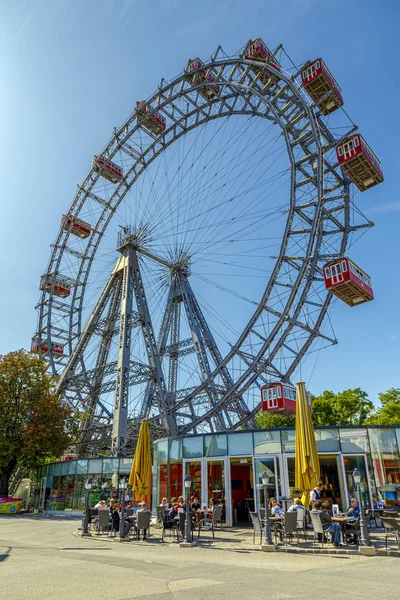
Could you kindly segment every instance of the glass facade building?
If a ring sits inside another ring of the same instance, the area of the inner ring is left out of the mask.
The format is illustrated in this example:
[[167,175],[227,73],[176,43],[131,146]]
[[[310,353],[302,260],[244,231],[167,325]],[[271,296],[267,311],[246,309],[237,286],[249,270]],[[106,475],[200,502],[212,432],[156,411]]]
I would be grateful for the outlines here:
[[[235,521],[246,520],[248,508],[258,509],[263,503],[261,476],[267,466],[274,475],[271,480],[269,493],[286,500],[293,496],[295,483],[295,429],[274,429],[185,436],[158,440],[154,443],[152,493],[153,508],[165,497],[169,499],[183,495],[183,478],[189,474],[192,481],[192,492],[206,505],[212,497],[224,503],[226,524],[231,524]],[[319,428],[315,430],[321,470],[321,478],[325,484],[325,496],[345,510],[354,491],[352,475],[355,466],[362,472],[362,495],[367,502],[374,496],[388,505],[400,503],[400,428],[371,426],[367,427]],[[44,465],[37,473],[37,485],[40,490],[40,502],[50,510],[81,510],[84,502],[84,483],[89,476],[93,483],[90,497],[91,505],[100,499],[107,499],[116,492],[120,477],[129,475],[133,457],[120,459],[108,457],[73,460]]]

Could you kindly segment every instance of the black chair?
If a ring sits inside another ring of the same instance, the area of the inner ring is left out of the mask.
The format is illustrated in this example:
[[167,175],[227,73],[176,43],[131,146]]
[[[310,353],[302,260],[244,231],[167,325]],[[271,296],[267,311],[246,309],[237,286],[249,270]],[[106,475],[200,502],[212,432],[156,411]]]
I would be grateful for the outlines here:
[[274,526],[275,534],[275,541],[277,541],[278,534],[282,540],[286,545],[288,542],[288,538],[290,538],[290,542],[292,542],[293,534],[296,534],[298,543],[299,545],[299,537],[297,523],[297,512],[293,511],[294,512],[285,512],[284,515],[283,522],[275,522],[275,528]]
[[152,514],[150,510],[146,511],[138,511],[136,515],[136,530],[137,540],[139,540],[140,535],[140,531],[143,530],[143,539],[150,537],[150,527]]
[[251,521],[253,525],[253,545],[255,542],[255,537],[257,532],[260,536],[260,545],[262,541],[262,529],[260,520],[259,515],[255,512],[251,512],[250,510],[249,514],[250,514]]
[[360,523],[359,517],[354,523],[349,523],[351,522],[344,521],[343,526],[343,535],[346,546],[348,546],[349,542],[349,536],[354,536],[354,543],[359,546],[360,535],[360,531],[359,527]]
[[163,522],[162,538],[162,542],[164,542],[165,537],[168,532],[169,534],[170,539],[172,537],[178,539],[179,534],[178,529],[178,520],[165,518]]
[[110,515],[108,510],[100,510],[98,514],[98,520],[96,523],[96,527],[97,533],[99,536],[100,532],[104,533],[104,531],[109,531],[110,529]]
[[211,519],[207,518],[207,514],[203,519],[199,521],[198,532],[198,539],[200,538],[201,524],[203,523],[204,529],[209,527],[212,533],[213,541],[215,538],[215,529],[217,524],[220,523],[222,529],[222,506],[214,506],[212,512]]
[[396,540],[398,548],[398,551],[400,551],[400,522],[394,518],[382,517],[382,522],[385,532],[385,540],[386,550],[388,547],[388,537],[394,537]]
[[164,521],[166,511],[166,507],[164,506],[157,506],[156,509],[156,521],[157,525],[162,526]]

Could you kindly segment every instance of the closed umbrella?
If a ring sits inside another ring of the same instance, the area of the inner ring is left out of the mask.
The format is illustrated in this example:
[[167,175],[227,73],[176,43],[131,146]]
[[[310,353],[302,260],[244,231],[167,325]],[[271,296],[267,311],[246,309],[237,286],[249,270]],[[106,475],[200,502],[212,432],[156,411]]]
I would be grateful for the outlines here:
[[151,475],[152,469],[149,425],[147,420],[142,420],[131,471],[128,482],[131,486],[135,499],[135,501],[142,500],[147,503],[150,496]]
[[303,491],[302,502],[305,507],[309,507],[310,497],[310,492],[317,484],[319,478],[320,468],[312,419],[307,399],[305,384],[304,382],[296,383],[296,423],[295,428],[296,432],[295,451],[295,486]]

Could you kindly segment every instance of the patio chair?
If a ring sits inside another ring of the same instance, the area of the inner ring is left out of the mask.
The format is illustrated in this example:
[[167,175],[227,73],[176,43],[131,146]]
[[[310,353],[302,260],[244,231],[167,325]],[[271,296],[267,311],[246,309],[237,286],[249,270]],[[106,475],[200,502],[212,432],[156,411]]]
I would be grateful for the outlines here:
[[150,538],[150,527],[152,514],[150,510],[148,511],[138,511],[136,515],[136,532],[137,540],[139,540],[141,530],[146,530],[146,538]]
[[388,549],[388,537],[394,537],[396,540],[399,553],[400,551],[400,522],[394,518],[388,518],[382,517],[382,522],[385,532],[385,541],[386,549]]
[[306,513],[306,509],[299,506],[295,512],[297,516],[297,532],[302,531],[303,534],[306,542],[307,542],[307,530],[306,517],[307,517]]
[[369,509],[367,509],[365,513],[365,516],[368,528],[372,528],[372,522],[374,522],[374,527],[376,528],[378,527],[377,522],[377,518],[378,518],[376,514],[373,510]]
[[255,539],[256,533],[259,533],[260,537],[260,545],[262,541],[262,529],[260,520],[259,515],[255,512],[251,512],[250,510],[249,514],[250,514],[251,521],[253,525],[253,544],[255,544]]
[[359,545],[360,533],[359,525],[360,523],[360,519],[358,518],[354,523],[350,523],[345,521],[343,524],[343,535],[346,546],[348,546],[348,536],[350,535],[354,536],[356,546],[357,545]]
[[275,541],[277,541],[278,534],[286,545],[289,537],[292,542],[294,532],[297,536],[298,544],[299,540],[297,524],[297,512],[285,512],[284,515],[283,522],[276,522],[274,527],[275,533]]
[[323,547],[326,531],[329,527],[329,523],[323,525],[321,519],[320,514],[316,513],[318,512],[309,511],[309,513],[313,527],[314,531],[313,541],[315,546],[315,539],[317,533],[321,536],[321,546]]
[[265,519],[265,508],[260,508],[258,512],[259,520],[262,521]]
[[178,529],[178,523],[180,523],[176,520],[164,518],[163,523],[162,538],[162,542],[164,542],[164,539],[166,535],[166,533],[169,533],[169,538],[173,537],[177,539],[178,539],[179,534]]
[[222,506],[214,506],[212,514],[210,519],[206,517],[202,519],[199,523],[198,532],[198,540],[200,537],[201,525],[203,522],[203,526],[210,526],[212,534],[213,540],[215,539],[215,529],[217,524],[220,523],[222,529]]
[[109,511],[107,510],[100,510],[98,513],[98,522],[97,520],[96,525],[97,535],[101,534],[100,533],[100,532],[104,533],[105,530],[109,531],[110,527],[110,518]]
[[156,521],[157,525],[162,526],[164,521],[166,511],[166,507],[164,506],[157,506],[156,509]]

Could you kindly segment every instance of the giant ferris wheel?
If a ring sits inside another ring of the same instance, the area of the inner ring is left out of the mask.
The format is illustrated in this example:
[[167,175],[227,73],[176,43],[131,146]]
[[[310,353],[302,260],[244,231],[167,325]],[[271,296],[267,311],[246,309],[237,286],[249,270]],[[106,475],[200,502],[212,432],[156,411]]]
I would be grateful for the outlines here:
[[[343,99],[339,86],[321,59],[295,67],[281,46],[273,52],[259,39],[249,42],[238,55],[228,57],[220,47],[207,62],[190,59],[184,71],[170,82],[163,79],[152,97],[137,103],[132,115],[114,132],[105,149],[94,157],[90,171],[63,216],[46,271],[41,278],[38,326],[31,347],[46,357],[64,402],[81,418],[78,453],[108,450],[119,456],[132,450],[141,420],[149,419],[153,437],[257,427],[254,416],[260,408],[260,388],[273,381],[289,382],[309,353],[337,341],[328,320],[332,296],[326,289],[323,266],[344,256],[348,247],[362,230],[372,225],[355,206],[351,193],[351,180],[360,190],[375,184],[380,176],[366,152],[352,155],[356,127],[341,109]],[[341,144],[344,149],[341,162],[336,150]]]

